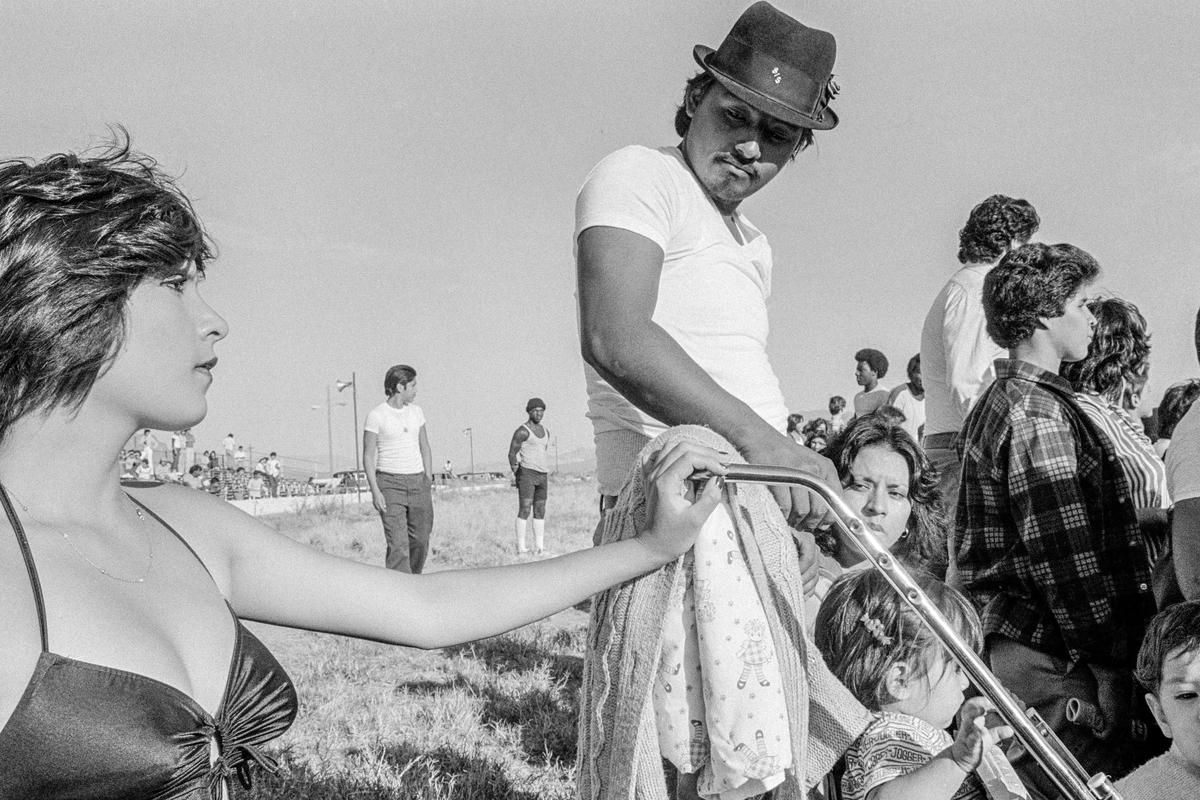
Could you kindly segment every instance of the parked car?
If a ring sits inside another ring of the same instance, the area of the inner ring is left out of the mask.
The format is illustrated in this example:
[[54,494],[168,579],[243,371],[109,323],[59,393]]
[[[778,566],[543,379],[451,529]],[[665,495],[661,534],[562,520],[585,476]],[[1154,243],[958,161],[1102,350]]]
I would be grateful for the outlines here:
[[370,491],[365,471],[361,470],[347,470],[333,473],[333,478],[337,479],[337,483],[333,487],[332,491],[338,493],[353,493],[361,491],[366,492]]

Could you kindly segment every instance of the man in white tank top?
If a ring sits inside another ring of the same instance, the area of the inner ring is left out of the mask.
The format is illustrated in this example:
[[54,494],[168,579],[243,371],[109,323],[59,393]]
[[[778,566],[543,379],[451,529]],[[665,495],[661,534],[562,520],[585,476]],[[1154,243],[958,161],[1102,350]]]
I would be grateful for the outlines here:
[[548,431],[541,423],[545,410],[545,401],[535,397],[527,401],[528,420],[516,429],[510,444],[508,457],[518,491],[519,507],[515,524],[517,554],[529,553],[526,542],[526,531],[531,512],[535,555],[541,555],[544,551],[544,522],[548,483],[548,456],[549,436]]
[[394,365],[385,375],[384,387],[387,399],[369,412],[364,423],[363,446],[363,462],[374,506],[381,516],[387,547],[385,561],[387,568],[417,574],[423,570],[433,524],[431,452],[426,432],[423,411],[413,402],[417,392],[416,371],[408,365]]

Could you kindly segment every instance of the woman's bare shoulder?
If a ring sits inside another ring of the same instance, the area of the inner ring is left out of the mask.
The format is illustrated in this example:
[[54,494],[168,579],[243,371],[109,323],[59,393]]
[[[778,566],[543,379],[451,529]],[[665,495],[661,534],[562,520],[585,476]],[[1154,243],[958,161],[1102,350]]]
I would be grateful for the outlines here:
[[0,729],[4,726],[23,694],[36,665],[41,649],[38,618],[31,580],[14,533],[7,519],[0,515]]
[[263,527],[256,519],[230,503],[207,492],[175,484],[165,484],[127,488],[128,494],[164,520],[169,525],[203,529],[217,532],[232,527]]
[[190,546],[204,563],[223,590],[227,588],[230,569],[247,537],[273,532],[253,517],[222,499],[205,492],[174,484],[163,484],[155,486],[127,488],[128,494],[158,517]]

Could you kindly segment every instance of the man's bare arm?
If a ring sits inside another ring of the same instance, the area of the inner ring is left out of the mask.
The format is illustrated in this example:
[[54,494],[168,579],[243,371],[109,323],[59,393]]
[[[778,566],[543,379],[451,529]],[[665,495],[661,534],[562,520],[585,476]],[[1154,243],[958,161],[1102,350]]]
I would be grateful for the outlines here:
[[[836,475],[830,462],[815,452],[797,444],[771,426],[743,402],[720,387],[652,317],[656,305],[663,258],[662,250],[648,238],[624,229],[596,225],[579,234],[577,269],[582,354],[586,362],[637,407],[668,425],[693,423],[707,425],[730,441],[749,462],[804,468],[836,486]],[[823,517],[824,508],[811,515],[806,491],[799,489],[790,494],[783,490],[775,495],[786,517],[795,509],[810,527]]]
[[1172,513],[1171,538],[1174,566],[1179,586],[1185,599],[1190,600],[1200,598],[1200,498],[1192,498],[1175,502]]
[[529,438],[529,431],[522,425],[515,431],[510,444],[508,455],[508,459],[511,470],[515,473],[519,465],[517,457],[521,444]]

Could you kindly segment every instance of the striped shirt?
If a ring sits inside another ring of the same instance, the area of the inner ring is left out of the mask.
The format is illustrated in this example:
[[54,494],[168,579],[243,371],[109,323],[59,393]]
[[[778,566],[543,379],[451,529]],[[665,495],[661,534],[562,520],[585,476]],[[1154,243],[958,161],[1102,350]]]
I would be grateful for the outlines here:
[[1076,393],[1075,398],[1083,412],[1112,443],[1118,463],[1129,484],[1135,508],[1167,508],[1171,505],[1167,486],[1165,465],[1156,453],[1150,440],[1124,409],[1100,395],[1091,393]]

